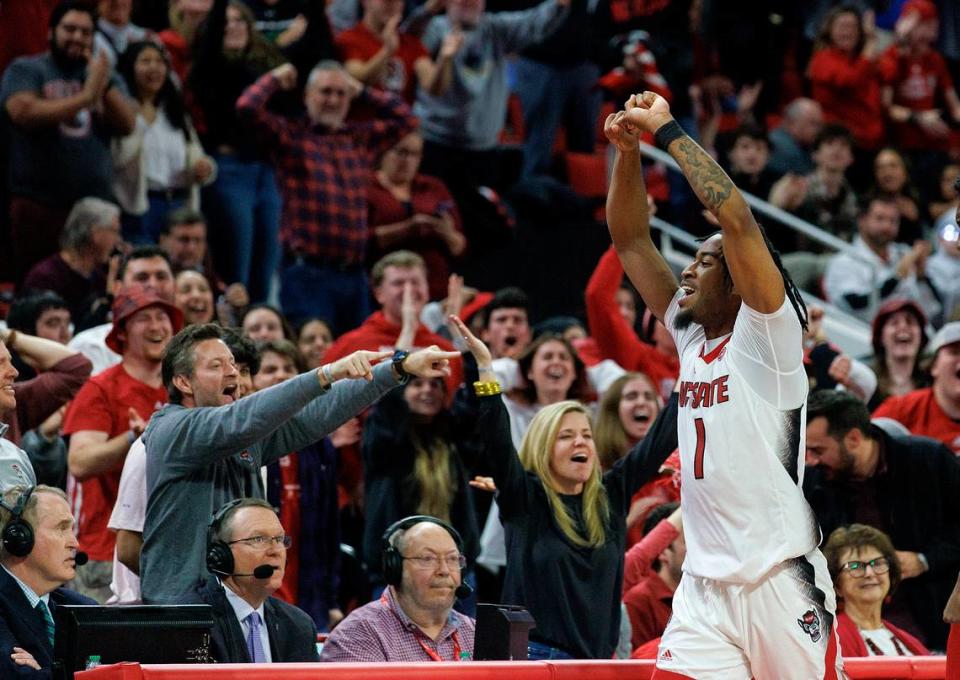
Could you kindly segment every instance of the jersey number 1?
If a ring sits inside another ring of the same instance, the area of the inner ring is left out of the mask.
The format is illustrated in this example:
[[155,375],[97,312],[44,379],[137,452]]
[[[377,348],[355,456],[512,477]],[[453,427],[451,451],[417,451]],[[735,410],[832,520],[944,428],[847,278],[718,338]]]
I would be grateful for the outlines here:
[[694,464],[694,475],[695,479],[703,479],[704,475],[703,468],[703,462],[705,450],[705,428],[702,418],[695,418],[694,420],[697,437]]

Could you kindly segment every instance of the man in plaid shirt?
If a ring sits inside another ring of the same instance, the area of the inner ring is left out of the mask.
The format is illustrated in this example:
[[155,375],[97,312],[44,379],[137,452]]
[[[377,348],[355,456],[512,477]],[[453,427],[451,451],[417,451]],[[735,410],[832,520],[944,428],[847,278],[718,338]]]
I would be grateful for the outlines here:
[[320,660],[328,662],[394,662],[465,661],[473,659],[475,624],[473,619],[453,609],[465,562],[452,535],[443,527],[430,521],[422,521],[390,535],[389,543],[402,557],[402,573],[399,584],[387,586],[380,598],[353,611],[334,629],[323,648]]
[[[367,215],[367,189],[372,160],[416,128],[417,122],[406,105],[397,95],[365,87],[346,72],[340,63],[323,60],[310,73],[304,93],[306,115],[296,118],[283,117],[267,109],[271,97],[279,90],[293,90],[297,85],[297,72],[290,63],[271,70],[249,87],[237,101],[238,114],[251,124],[274,159],[284,202],[280,237],[285,251],[281,277],[281,303],[288,318],[294,323],[315,315],[328,321],[337,335],[358,325],[369,315],[369,294],[364,267],[368,236]],[[364,101],[374,109],[374,116],[366,121],[345,121],[353,100]]]

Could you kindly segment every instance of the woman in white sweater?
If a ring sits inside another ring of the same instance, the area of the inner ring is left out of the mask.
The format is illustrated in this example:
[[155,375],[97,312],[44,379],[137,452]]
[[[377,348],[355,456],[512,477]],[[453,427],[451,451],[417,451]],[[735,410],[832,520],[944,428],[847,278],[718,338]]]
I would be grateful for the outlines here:
[[113,151],[114,171],[114,192],[124,212],[124,238],[135,243],[156,243],[167,214],[172,210],[186,205],[199,210],[199,186],[208,184],[215,179],[216,167],[213,159],[204,153],[185,108],[182,94],[171,76],[170,64],[162,47],[152,42],[138,42],[130,45],[121,59],[118,67],[132,95],[139,104],[136,127],[131,135],[114,141]]

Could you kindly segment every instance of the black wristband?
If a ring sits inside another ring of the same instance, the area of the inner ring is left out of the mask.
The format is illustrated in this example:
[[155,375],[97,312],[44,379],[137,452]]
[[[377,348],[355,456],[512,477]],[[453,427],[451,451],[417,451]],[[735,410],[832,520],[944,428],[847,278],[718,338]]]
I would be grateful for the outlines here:
[[672,120],[657,129],[654,136],[656,144],[660,149],[666,151],[671,143],[677,139],[687,135],[676,120]]

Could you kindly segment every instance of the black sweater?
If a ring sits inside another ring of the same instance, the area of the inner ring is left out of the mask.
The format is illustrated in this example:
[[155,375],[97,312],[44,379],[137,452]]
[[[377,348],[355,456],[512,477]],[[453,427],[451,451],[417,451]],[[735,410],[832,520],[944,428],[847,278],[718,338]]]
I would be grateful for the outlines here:
[[[531,638],[562,649],[578,658],[609,659],[615,650],[619,635],[626,526],[625,520],[633,493],[658,472],[662,463],[677,446],[677,399],[675,393],[652,427],[647,437],[605,474],[603,479],[610,505],[610,515],[605,542],[600,548],[580,548],[569,542],[557,526],[540,478],[523,470],[511,440],[508,414],[499,396],[481,398],[477,433],[487,441],[486,453],[498,490],[497,498],[506,536],[507,562],[503,602],[525,606],[537,622]],[[575,520],[582,526],[582,495],[561,497]]]
[[363,452],[366,501],[363,552],[372,579],[378,583],[382,577],[380,559],[383,532],[393,523],[404,517],[417,514],[420,501],[420,489],[413,477],[416,452],[413,441],[414,434],[426,441],[438,437],[451,446],[451,471],[456,487],[450,508],[450,520],[464,542],[464,553],[469,563],[473,563],[479,551],[479,527],[471,489],[468,484],[472,467],[472,449],[469,443],[471,428],[460,417],[457,410],[440,412],[429,425],[418,425],[414,421],[400,388],[385,395],[372,410],[364,425],[362,448]]

